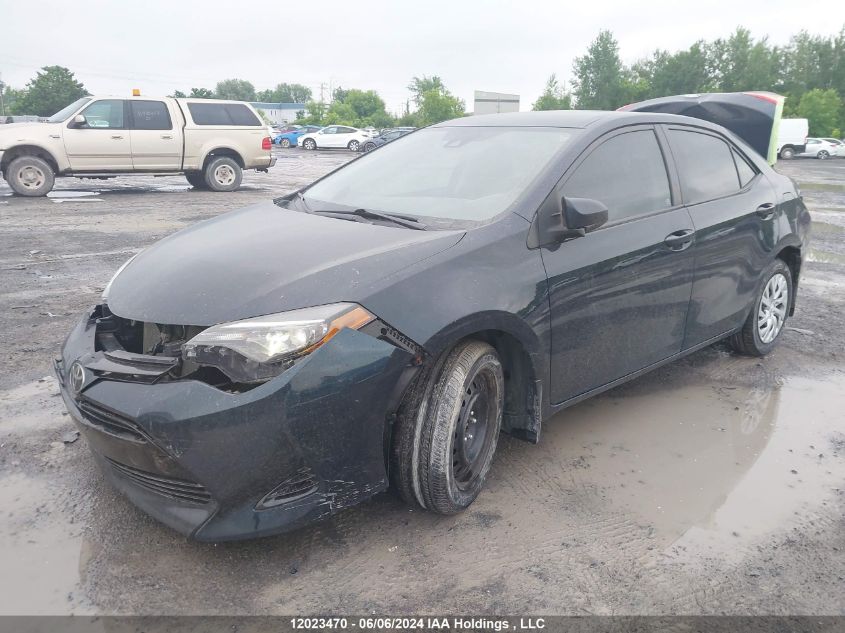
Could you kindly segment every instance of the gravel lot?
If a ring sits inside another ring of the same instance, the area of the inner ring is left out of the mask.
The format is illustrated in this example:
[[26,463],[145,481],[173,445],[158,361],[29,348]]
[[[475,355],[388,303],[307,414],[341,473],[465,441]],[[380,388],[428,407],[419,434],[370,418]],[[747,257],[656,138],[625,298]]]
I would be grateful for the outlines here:
[[72,425],[61,404],[49,364],[80,311],[94,303],[115,269],[129,256],[158,239],[202,219],[289,191],[348,161],[351,153],[287,150],[269,174],[247,173],[242,190],[230,195],[193,191],[181,177],[129,177],[106,181],[61,180],[49,199],[18,199],[0,184],[0,562],[0,614],[228,614],[469,612],[579,614],[845,614],[845,292],[845,160],[793,160],[777,166],[800,183],[814,219],[813,250],[802,281],[797,310],[775,352],[764,360],[735,356],[723,345],[714,346],[566,411],[544,425],[543,440],[536,447],[503,437],[486,490],[466,514],[446,518],[407,508],[390,493],[295,533],[251,542],[217,545],[191,543],[142,514],[104,483],[83,441],[63,442]]

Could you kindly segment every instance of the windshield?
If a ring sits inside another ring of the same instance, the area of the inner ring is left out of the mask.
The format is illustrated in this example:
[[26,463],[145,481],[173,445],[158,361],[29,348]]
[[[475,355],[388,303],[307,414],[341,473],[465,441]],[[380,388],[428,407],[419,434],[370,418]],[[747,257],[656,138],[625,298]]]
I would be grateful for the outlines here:
[[92,99],[89,97],[84,97],[75,101],[58,112],[47,119],[47,122],[56,123],[64,122],[69,116],[75,112],[86,103]]
[[308,206],[313,209],[323,209],[331,205],[450,220],[478,222],[489,219],[505,211],[532,182],[553,157],[576,134],[574,129],[543,127],[460,127],[427,128],[404,136],[364,156],[315,184],[303,193]]

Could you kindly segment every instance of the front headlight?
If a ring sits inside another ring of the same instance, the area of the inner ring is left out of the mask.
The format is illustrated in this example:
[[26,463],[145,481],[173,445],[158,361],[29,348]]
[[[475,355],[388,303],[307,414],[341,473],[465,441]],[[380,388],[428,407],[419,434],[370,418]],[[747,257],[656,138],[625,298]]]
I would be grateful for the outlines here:
[[194,362],[201,366],[215,366],[235,382],[256,382],[265,380],[279,374],[298,357],[309,353],[329,340],[343,328],[359,329],[375,319],[373,315],[357,304],[347,303],[337,303],[258,317],[216,325],[205,329],[182,346],[182,358],[188,362]]

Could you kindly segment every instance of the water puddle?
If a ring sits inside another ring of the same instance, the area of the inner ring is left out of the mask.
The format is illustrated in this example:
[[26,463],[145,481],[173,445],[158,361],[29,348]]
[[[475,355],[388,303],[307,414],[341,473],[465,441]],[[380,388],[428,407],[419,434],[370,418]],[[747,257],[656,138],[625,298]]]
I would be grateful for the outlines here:
[[92,191],[62,190],[56,190],[47,194],[47,198],[57,199],[83,198],[100,195],[100,192]]
[[843,254],[829,252],[816,249],[811,249],[807,256],[807,261],[817,263],[840,264],[845,264],[845,255]]
[[636,515],[654,528],[661,543],[690,557],[710,556],[731,557],[751,549],[761,537],[795,526],[835,495],[842,484],[845,453],[845,381],[841,376],[831,381],[792,378],[781,385],[753,388],[731,385],[696,384],[662,389],[636,389],[636,382],[616,396],[615,391],[566,411],[546,425],[544,440],[568,454],[579,447],[588,467],[575,471],[576,483],[598,488],[606,502]]

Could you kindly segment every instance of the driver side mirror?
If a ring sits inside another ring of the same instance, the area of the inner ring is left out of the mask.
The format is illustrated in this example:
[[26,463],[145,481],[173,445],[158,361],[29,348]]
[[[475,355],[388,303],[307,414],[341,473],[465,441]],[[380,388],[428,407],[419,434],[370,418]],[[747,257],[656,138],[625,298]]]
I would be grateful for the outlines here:
[[77,114],[72,121],[72,127],[75,128],[83,127],[87,124],[87,120],[85,116],[81,114]]
[[543,203],[537,213],[529,231],[527,243],[529,248],[546,247],[561,243],[567,240],[585,236],[588,231],[592,231],[606,223],[608,219],[608,209],[603,203],[595,199],[567,197],[557,198],[553,192]]

